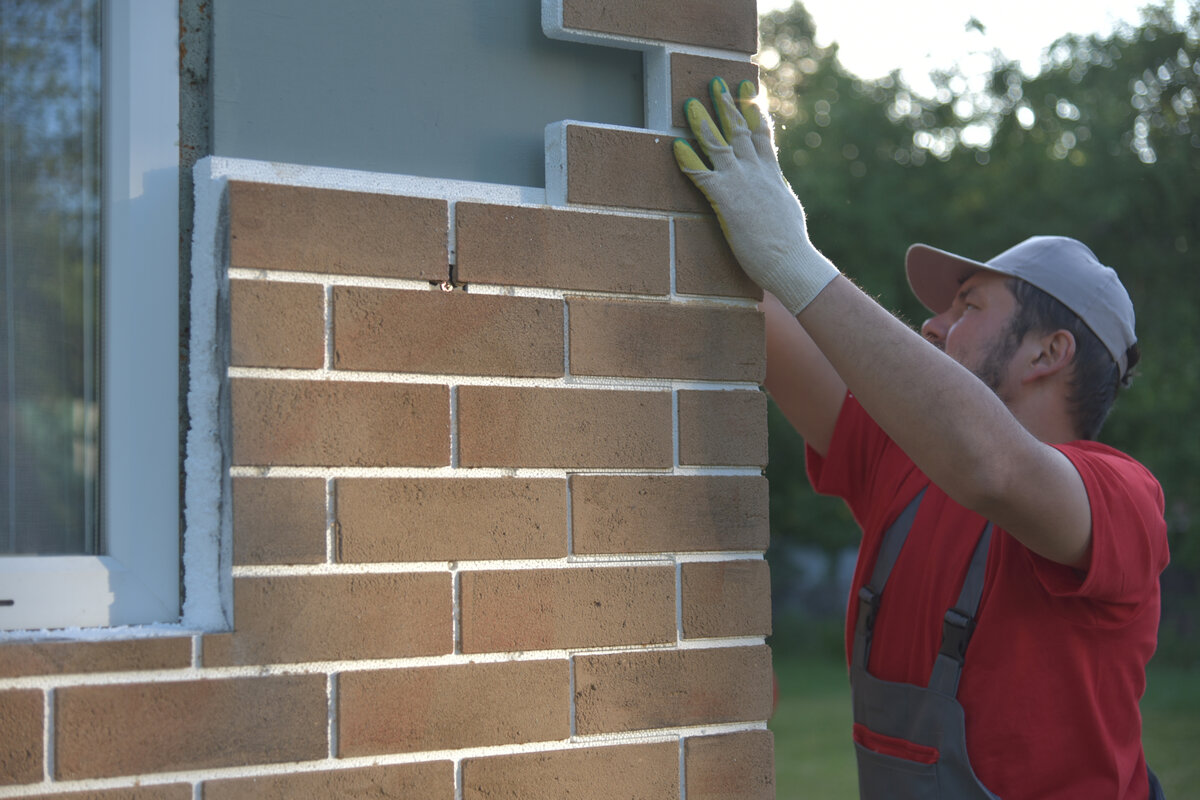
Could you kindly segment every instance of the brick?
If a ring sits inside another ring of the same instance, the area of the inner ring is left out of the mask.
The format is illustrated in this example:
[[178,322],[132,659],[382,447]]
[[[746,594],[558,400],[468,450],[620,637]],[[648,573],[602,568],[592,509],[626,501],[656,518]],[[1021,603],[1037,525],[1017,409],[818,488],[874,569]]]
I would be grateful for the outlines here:
[[469,571],[461,573],[462,647],[464,653],[503,652],[551,649],[664,643],[676,641],[675,598],[675,571],[673,566],[647,566],[499,571]]
[[469,759],[463,761],[463,796],[464,800],[595,800],[611,800],[615,798],[674,798],[679,796],[679,749],[673,741],[645,744],[608,746]]
[[601,554],[749,550],[764,551],[769,542],[768,483],[762,476],[664,476],[572,475],[571,479],[573,551],[578,554]]
[[355,287],[334,287],[334,367],[338,369],[467,375],[496,375],[526,377],[555,377],[564,373],[563,302],[556,300],[468,294],[464,292],[402,291]]
[[246,665],[441,655],[453,652],[452,584],[449,573],[338,575],[255,578],[237,578],[234,582],[234,634],[205,639],[204,666]]
[[320,799],[381,797],[388,798],[420,798],[424,800],[454,800],[454,765],[449,760],[419,763],[309,772],[295,772],[288,774],[206,781],[203,785],[203,800],[291,800],[295,798]]
[[682,294],[746,298],[762,300],[763,291],[744,273],[729,247],[716,219],[712,217],[684,218],[675,219],[676,291]]
[[231,365],[238,366],[293,368],[321,368],[324,363],[324,287],[313,284],[299,284],[264,281],[230,280]]
[[754,0],[692,0],[683,6],[676,0],[608,0],[600,4],[592,0],[562,0],[563,24],[565,28],[709,47],[753,54],[757,49],[757,7]]
[[446,386],[329,381],[294,381],[247,378],[232,379],[233,461],[235,465],[393,466],[442,466],[450,463],[449,390]]
[[679,456],[681,464],[714,466],[718,465],[763,466],[767,465],[767,406],[765,394],[759,391],[679,391],[678,396],[679,430]]
[[576,726],[579,735],[645,730],[671,727],[766,720],[772,711],[772,678],[770,652],[766,646],[712,649],[633,652],[575,656]]
[[673,378],[683,379],[761,382],[765,375],[765,333],[762,313],[754,309],[583,298],[572,298],[569,302],[570,372],[575,375]]
[[560,479],[456,478],[448,479],[339,479],[336,484],[339,560],[346,562],[402,562],[558,558],[567,556],[566,482]]
[[160,785],[74,792],[30,795],[21,795],[29,800],[192,800],[193,794],[191,784],[176,783]]
[[690,737],[685,740],[685,766],[686,796],[691,800],[776,800],[773,733],[768,730],[754,730],[722,735]]
[[669,293],[669,227],[666,219],[647,218],[556,209],[457,203],[456,212],[457,279],[462,282],[615,292],[632,294],[663,295]]
[[709,83],[715,77],[722,77],[736,98],[740,82],[747,80],[758,86],[758,66],[752,62],[716,58],[680,53],[671,53],[670,60],[671,101],[673,113],[672,124],[676,127],[687,128],[688,124],[683,113],[683,106],[686,100],[693,97],[703,102],[713,119],[717,119],[710,97]]
[[671,416],[670,393],[659,391],[625,391],[463,386],[458,390],[458,411],[460,462],[463,467],[667,468],[672,465]]
[[58,690],[55,746],[57,779],[68,780],[319,759],[327,754],[327,718],[326,681],[323,675],[286,676],[196,680],[180,682],[71,687]]
[[672,152],[673,137],[667,134],[585,126],[571,124],[566,129],[567,202],[575,204],[610,206],[695,213],[711,213],[711,205],[679,169]]
[[172,637],[168,638],[144,638],[116,641],[11,642],[0,645],[0,678],[46,675],[59,675],[146,670],[182,669],[191,666],[191,637]]
[[295,479],[239,477],[232,480],[233,498],[233,556],[235,565],[288,564],[306,564],[321,563],[326,560],[326,531],[327,525],[325,480],[321,479]]
[[340,677],[338,695],[339,757],[347,757],[561,740],[570,736],[568,663],[564,660],[491,663],[343,673]]
[[688,638],[722,637],[768,635],[771,631],[771,606],[769,568],[766,560],[736,560],[723,562],[698,562],[684,563],[681,568],[681,586],[683,635]]
[[40,690],[11,690],[0,692],[0,730],[3,734],[0,738],[0,785],[26,784],[40,782],[43,777],[44,696]]
[[336,190],[251,183],[234,181],[229,184],[231,265],[236,268],[298,271],[443,281],[449,276],[448,239],[448,206],[447,201]]

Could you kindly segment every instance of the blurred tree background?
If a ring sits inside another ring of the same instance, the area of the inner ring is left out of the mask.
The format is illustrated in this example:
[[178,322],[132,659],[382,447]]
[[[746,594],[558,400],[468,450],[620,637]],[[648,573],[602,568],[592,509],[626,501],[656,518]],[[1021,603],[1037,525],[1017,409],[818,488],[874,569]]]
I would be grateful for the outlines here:
[[[1133,386],[1120,396],[1100,438],[1149,466],[1164,486],[1172,562],[1162,580],[1164,595],[1159,657],[1183,664],[1200,663],[1200,283],[1200,0],[1190,0],[1183,25],[1170,2],[1144,8],[1140,25],[1119,27],[1111,36],[1067,36],[1054,43],[1040,73],[1031,77],[997,52],[985,89],[955,70],[934,75],[935,96],[918,96],[897,73],[880,80],[862,80],[842,68],[835,46],[817,47],[813,20],[800,3],[760,19],[762,80],[769,94],[783,170],[806,207],[813,242],[872,295],[916,326],[928,315],[908,290],[902,264],[908,245],[920,241],[983,261],[1034,233],[1079,237],[1120,273],[1134,300],[1142,357]],[[833,554],[854,546],[860,534],[840,501],[814,496],[804,475],[803,444],[773,406],[770,419],[772,573],[781,599],[796,576],[796,547]],[[840,650],[840,616],[846,598],[837,596],[830,631],[825,643]],[[777,608],[777,640],[787,635],[789,610]]]

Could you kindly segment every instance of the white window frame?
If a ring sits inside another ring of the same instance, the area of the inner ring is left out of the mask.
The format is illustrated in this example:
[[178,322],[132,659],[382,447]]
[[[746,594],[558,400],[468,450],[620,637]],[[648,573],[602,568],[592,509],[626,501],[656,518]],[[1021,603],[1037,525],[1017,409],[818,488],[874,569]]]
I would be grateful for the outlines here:
[[102,45],[103,205],[101,420],[101,528],[106,554],[98,556],[0,556],[0,631],[177,623],[180,617],[179,289],[179,138],[178,3],[128,0],[103,1]]

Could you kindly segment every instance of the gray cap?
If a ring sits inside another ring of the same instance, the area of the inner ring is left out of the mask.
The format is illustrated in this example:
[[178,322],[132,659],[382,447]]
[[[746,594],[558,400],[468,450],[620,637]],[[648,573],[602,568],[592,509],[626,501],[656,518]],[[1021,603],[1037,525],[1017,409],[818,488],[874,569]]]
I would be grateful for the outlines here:
[[1010,248],[986,262],[979,262],[922,244],[911,245],[906,256],[906,270],[909,283],[916,297],[936,315],[950,308],[962,282],[980,269],[1022,279],[1057,299],[1078,316],[1097,336],[1115,360],[1123,377],[1127,369],[1126,351],[1136,342],[1134,309],[1128,294],[1114,270],[1102,264],[1087,246],[1072,238],[1057,236],[1034,236]]

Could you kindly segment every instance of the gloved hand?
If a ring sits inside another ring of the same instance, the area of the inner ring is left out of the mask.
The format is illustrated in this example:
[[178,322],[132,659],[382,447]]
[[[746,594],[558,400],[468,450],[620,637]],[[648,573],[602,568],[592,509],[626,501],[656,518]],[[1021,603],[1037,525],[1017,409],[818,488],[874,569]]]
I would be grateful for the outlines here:
[[793,315],[799,313],[839,273],[836,267],[811,244],[807,233],[803,208],[784,179],[775,154],[771,128],[754,101],[755,87],[749,80],[741,83],[736,107],[724,79],[714,78],[708,87],[721,124],[719,131],[701,103],[692,97],[685,104],[685,116],[714,168],[708,168],[686,139],[676,139],[672,148],[679,166],[711,202],[729,244],[744,270],[759,286],[777,296]]

